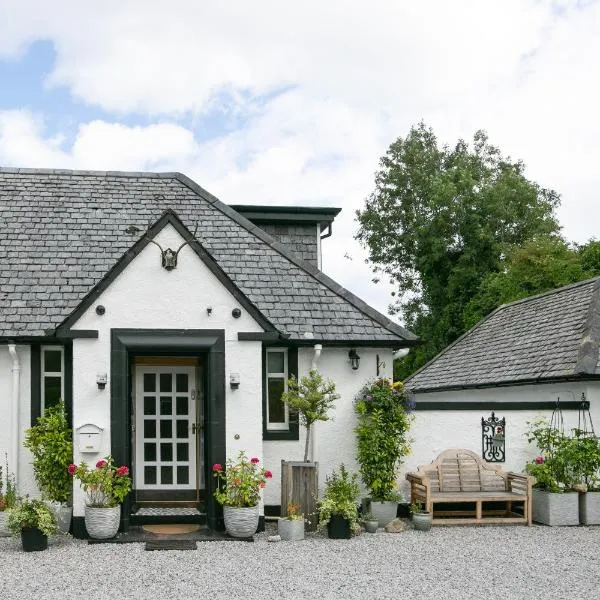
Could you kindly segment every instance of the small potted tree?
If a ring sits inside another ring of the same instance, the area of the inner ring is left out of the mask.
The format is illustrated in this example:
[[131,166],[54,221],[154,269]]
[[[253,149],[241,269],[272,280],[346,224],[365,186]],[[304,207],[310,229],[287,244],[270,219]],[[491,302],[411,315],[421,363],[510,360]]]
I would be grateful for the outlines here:
[[300,511],[300,504],[289,504],[287,507],[287,516],[280,518],[278,522],[278,533],[283,541],[299,541],[304,539],[304,519],[303,515]]
[[359,464],[361,477],[370,492],[369,510],[377,516],[381,528],[395,518],[400,497],[397,492],[397,469],[403,457],[410,453],[410,443],[408,433],[413,417],[411,413],[413,405],[409,400],[400,382],[393,383],[386,379],[378,379],[363,388],[357,397],[355,403],[355,410],[358,420],[355,430],[357,441],[357,460]]
[[[15,506],[17,499],[16,484],[15,486],[14,475],[9,472],[7,455],[5,452],[4,469],[0,463],[0,537],[6,537],[10,536],[10,531],[8,527],[8,511]],[[6,475],[3,474],[5,470]]]
[[358,523],[358,512],[357,503],[360,492],[360,488],[358,484],[358,475],[349,473],[342,463],[339,469],[339,473],[334,470],[326,479],[324,497],[318,502],[319,514],[319,527],[327,528],[329,539],[349,539]]
[[18,502],[13,508],[8,511],[8,526],[13,536],[21,536],[23,550],[27,552],[45,550],[48,546],[48,536],[57,532],[56,520],[54,514],[48,506],[42,501],[38,499],[30,499],[28,497]]
[[317,525],[316,510],[316,498],[318,491],[318,463],[309,462],[310,441],[313,425],[318,421],[324,422],[329,420],[329,411],[333,408],[335,400],[340,397],[335,390],[335,383],[329,380],[325,380],[317,370],[311,370],[308,376],[302,377],[299,382],[293,375],[288,381],[288,390],[282,394],[282,401],[287,404],[289,409],[296,412],[299,416],[301,424],[306,428],[306,433],[303,462],[282,461],[281,503],[282,511],[282,516],[286,516],[285,511],[286,507],[291,504],[300,504],[300,511],[305,515],[305,528],[310,531],[315,530]]
[[44,500],[49,501],[55,513],[59,529],[63,533],[69,532],[72,516],[72,481],[68,474],[67,469],[72,460],[73,447],[72,442],[72,432],[67,423],[64,405],[61,401],[58,405],[47,408],[43,416],[38,417],[36,424],[25,432],[25,440],[23,444],[31,453],[33,457],[32,465],[36,482]]

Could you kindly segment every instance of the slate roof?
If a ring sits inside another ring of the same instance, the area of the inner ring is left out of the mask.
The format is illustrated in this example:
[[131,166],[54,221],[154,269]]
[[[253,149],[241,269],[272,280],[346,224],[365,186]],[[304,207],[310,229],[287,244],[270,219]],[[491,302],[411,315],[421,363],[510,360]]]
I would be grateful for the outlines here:
[[600,311],[600,278],[594,278],[509,304],[501,306],[433,359],[405,382],[406,387],[413,392],[428,392],[445,390],[582,378],[592,378],[599,375]]
[[296,257],[285,247],[235,211],[215,198],[187,177],[178,173],[134,173],[0,168],[0,336],[4,338],[41,336],[67,318],[89,292],[137,241],[124,231],[131,224],[145,231],[150,222],[156,222],[166,210],[172,210],[191,232],[199,221],[197,239],[242,293],[279,331],[294,340],[307,341],[306,333],[312,334],[311,341],[362,343],[376,341],[389,345],[406,346],[416,342],[415,336],[372,308],[309,264]]

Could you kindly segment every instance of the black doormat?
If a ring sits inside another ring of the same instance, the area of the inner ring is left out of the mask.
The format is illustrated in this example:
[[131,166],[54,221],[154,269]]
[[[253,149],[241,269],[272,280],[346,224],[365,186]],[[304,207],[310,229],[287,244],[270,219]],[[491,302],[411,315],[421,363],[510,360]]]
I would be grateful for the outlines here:
[[145,542],[145,550],[149,551],[162,550],[196,550],[196,540],[153,540]]

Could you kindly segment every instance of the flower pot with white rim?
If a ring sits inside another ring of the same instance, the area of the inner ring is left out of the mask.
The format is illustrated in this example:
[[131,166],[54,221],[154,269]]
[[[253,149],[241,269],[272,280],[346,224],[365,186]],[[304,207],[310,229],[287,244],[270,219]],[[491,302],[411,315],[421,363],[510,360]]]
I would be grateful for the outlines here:
[[258,505],[251,507],[239,507],[223,506],[224,523],[227,531],[232,537],[239,538],[247,538],[252,536],[257,530],[259,522],[259,507]]
[[564,526],[579,525],[579,494],[576,492],[555,493],[544,490],[533,488],[532,503],[532,515],[533,521],[552,526]]
[[118,531],[120,519],[121,506],[109,507],[93,507],[85,505],[85,524],[89,537],[96,539],[109,539],[115,537]]
[[283,542],[284,541],[297,541],[304,540],[305,523],[303,518],[296,519],[280,518],[278,522],[278,532]]
[[579,494],[579,511],[580,523],[584,525],[600,525],[600,491],[592,491],[594,492],[587,491],[587,492]]
[[390,501],[379,502],[371,499],[370,510],[377,519],[380,527],[383,527],[397,517],[398,503]]

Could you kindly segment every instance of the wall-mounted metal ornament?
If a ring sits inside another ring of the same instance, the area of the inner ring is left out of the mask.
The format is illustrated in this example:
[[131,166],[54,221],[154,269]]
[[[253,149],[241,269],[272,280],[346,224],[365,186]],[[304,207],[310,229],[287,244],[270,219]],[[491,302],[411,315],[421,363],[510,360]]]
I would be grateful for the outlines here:
[[594,428],[589,408],[590,408],[590,403],[586,399],[585,393],[581,393],[581,403],[579,409],[577,433],[578,431],[578,437],[595,437]]
[[506,427],[505,418],[500,419],[496,417],[493,411],[488,419],[481,417],[482,435],[482,458],[488,462],[505,462],[505,445]]

